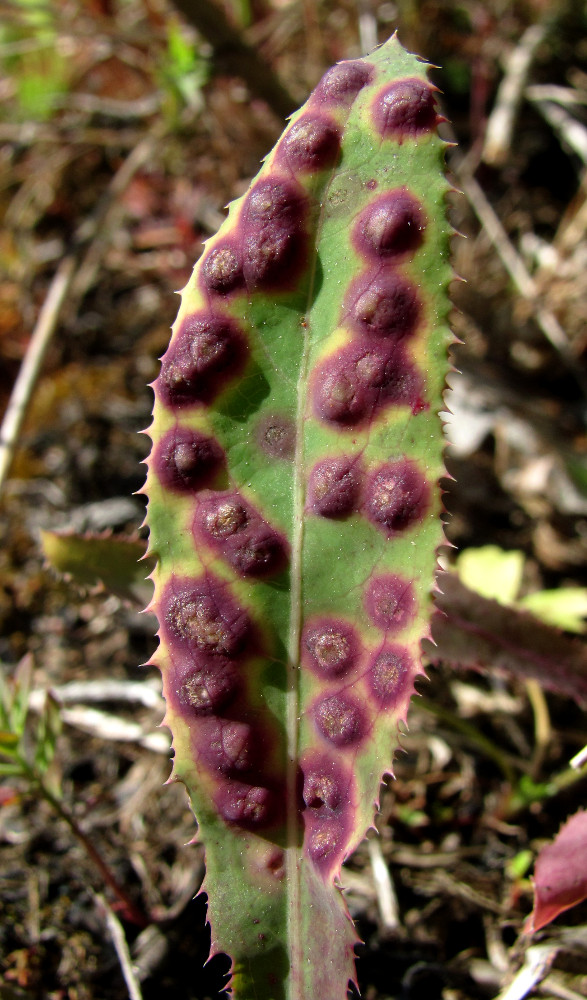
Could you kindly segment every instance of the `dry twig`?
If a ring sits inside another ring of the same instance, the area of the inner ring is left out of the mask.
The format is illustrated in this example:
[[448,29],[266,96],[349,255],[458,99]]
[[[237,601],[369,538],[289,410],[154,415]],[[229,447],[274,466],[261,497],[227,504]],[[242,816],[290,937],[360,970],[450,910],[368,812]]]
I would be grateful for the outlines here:
[[379,836],[368,838],[368,847],[374,883],[376,889],[379,912],[383,927],[388,931],[397,931],[400,925],[399,910],[398,902],[388,866],[384,859]]
[[545,27],[540,25],[531,25],[524,33],[519,43],[506,60],[505,73],[497,93],[495,104],[487,124],[484,146],[482,156],[483,161],[492,166],[501,166],[506,160],[510,149],[515,120],[523,95],[524,88],[534,56],[546,33]]
[[120,965],[121,969],[128,991],[130,1000],[142,1000],[142,994],[140,984],[133,968],[132,961],[122,926],[114,913],[103,896],[95,896],[99,906],[103,913]]

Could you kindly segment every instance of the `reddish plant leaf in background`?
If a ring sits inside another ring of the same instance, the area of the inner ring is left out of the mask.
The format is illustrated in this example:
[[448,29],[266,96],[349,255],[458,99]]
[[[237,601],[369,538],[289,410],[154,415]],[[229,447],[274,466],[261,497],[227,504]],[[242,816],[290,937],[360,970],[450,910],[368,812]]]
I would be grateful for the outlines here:
[[582,704],[587,704],[587,651],[583,640],[566,636],[562,631],[544,623],[526,611],[505,607],[470,590],[452,573],[440,573],[437,578],[436,608],[432,621],[432,642],[425,640],[423,646],[427,662],[434,665],[443,664],[458,669],[472,669],[538,680],[544,688],[570,697]]
[[547,925],[561,913],[587,898],[587,811],[581,811],[576,814],[563,826],[553,842],[545,846],[540,852],[536,861],[534,881],[535,895],[534,909],[529,919],[527,930],[536,931]]

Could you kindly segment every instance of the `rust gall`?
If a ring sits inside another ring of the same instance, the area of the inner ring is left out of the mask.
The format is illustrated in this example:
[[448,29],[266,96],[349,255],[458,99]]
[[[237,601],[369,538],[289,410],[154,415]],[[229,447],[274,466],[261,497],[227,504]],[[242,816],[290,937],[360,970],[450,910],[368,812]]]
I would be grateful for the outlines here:
[[353,230],[353,240],[356,250],[370,260],[382,263],[386,261],[403,258],[416,252],[422,243],[426,225],[423,210],[419,201],[404,187],[392,190],[373,199],[360,213]]
[[340,62],[327,71],[313,93],[311,100],[326,105],[339,105],[348,106],[353,102],[360,91],[371,80],[374,70],[373,65],[357,60],[349,60]]
[[425,516],[430,504],[430,491],[428,483],[416,463],[406,459],[382,465],[367,477],[363,510],[370,521],[377,527],[390,534],[408,529]]
[[374,577],[366,587],[364,599],[365,608],[372,622],[379,628],[389,633],[397,633],[413,620],[416,609],[416,603],[411,582],[396,574],[386,574]]
[[326,459],[316,464],[311,471],[308,485],[307,508],[324,517],[342,517],[350,514],[357,508],[360,496],[361,478],[360,461],[351,457],[342,457],[337,459]]
[[404,647],[397,645],[390,645],[385,647],[374,659],[369,669],[368,678],[368,683],[374,698],[378,705],[383,708],[398,707],[400,702],[404,697],[413,671],[412,657]]
[[210,313],[198,313],[185,319],[162,360],[161,371],[155,384],[157,393],[164,404],[174,409],[192,406],[198,403],[209,403],[241,369],[245,354],[244,338],[232,320]]
[[177,426],[164,435],[155,449],[152,460],[153,468],[163,486],[175,493],[191,493],[207,485],[224,463],[225,456],[219,444],[212,438],[191,429]]
[[305,651],[305,658],[312,671],[323,677],[340,677],[349,673],[356,663],[359,645],[355,630],[349,623],[338,619],[326,618],[306,624],[303,631],[302,644]]
[[377,94],[372,105],[373,120],[376,128],[383,138],[396,138],[400,143],[406,138],[414,138],[432,131],[437,127],[438,119],[433,90],[427,82],[419,78],[405,78],[393,82]]
[[350,696],[346,694],[341,694],[328,697],[319,702],[315,708],[314,713],[316,724],[323,737],[338,748],[346,748],[354,745],[361,741],[366,736],[368,729],[367,721],[360,705]]

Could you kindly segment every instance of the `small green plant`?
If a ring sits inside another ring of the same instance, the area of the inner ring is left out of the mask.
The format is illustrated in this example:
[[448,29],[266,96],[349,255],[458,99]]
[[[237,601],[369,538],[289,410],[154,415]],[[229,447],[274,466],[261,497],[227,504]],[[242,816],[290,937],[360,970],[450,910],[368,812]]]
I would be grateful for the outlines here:
[[57,739],[61,730],[60,708],[51,693],[47,694],[35,728],[30,726],[29,719],[29,703],[33,670],[31,657],[26,657],[20,663],[10,681],[5,677],[4,672],[0,670],[0,775],[14,779],[24,778],[32,788],[57,800],[61,798],[61,782],[58,768],[54,765]]
[[342,62],[329,71],[289,125],[246,194],[229,208],[228,218],[206,249],[182,295],[181,309],[157,380],[148,477],[150,552],[158,561],[153,575],[160,644],[154,661],[160,666],[175,754],[174,775],[187,785],[206,850],[212,952],[225,951],[232,960],[231,990],[239,1000],[342,1000],[354,975],[354,931],[336,883],[343,861],[371,827],[383,775],[388,772],[420,666],[420,639],[428,633],[436,550],[442,539],[438,479],[443,469],[440,412],[447,365],[450,264],[443,143],[436,130],[440,118],[424,64],[404,51],[395,37],[364,59]]
[[11,678],[5,676],[4,669],[0,664],[0,776],[15,783],[19,790],[46,801],[79,841],[116,897],[118,909],[133,923],[144,927],[148,921],[117,880],[92,841],[84,832],[64,801],[60,770],[56,762],[57,741],[61,730],[60,705],[50,692],[46,692],[44,702],[35,725],[31,717],[30,698],[33,674],[32,656],[22,660]]
[[21,0],[13,5],[12,15],[0,27],[0,38],[3,67],[13,82],[19,115],[25,121],[31,117],[40,120],[50,118],[56,109],[58,99],[66,92],[71,74],[71,63],[59,49],[55,12],[49,5],[39,3],[34,0]]
[[209,70],[207,61],[199,52],[195,45],[187,39],[185,33],[176,21],[170,19],[167,29],[167,44],[160,71],[162,85],[168,94],[175,114],[184,106],[191,108],[198,107],[201,100],[201,90],[208,77]]

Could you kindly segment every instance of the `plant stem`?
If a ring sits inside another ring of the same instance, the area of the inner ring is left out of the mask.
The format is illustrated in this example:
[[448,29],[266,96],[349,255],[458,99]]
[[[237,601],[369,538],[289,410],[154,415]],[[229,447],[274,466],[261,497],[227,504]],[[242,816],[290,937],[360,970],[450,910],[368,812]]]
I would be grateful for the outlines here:
[[45,800],[68,826],[72,833],[82,846],[100,872],[101,876],[117,898],[124,909],[126,918],[141,928],[145,928],[151,922],[145,914],[133,901],[126,891],[120,884],[102,856],[90,839],[81,828],[74,817],[53,793],[47,788],[42,779],[27,762],[23,761],[23,769],[26,773],[27,778],[36,786]]

